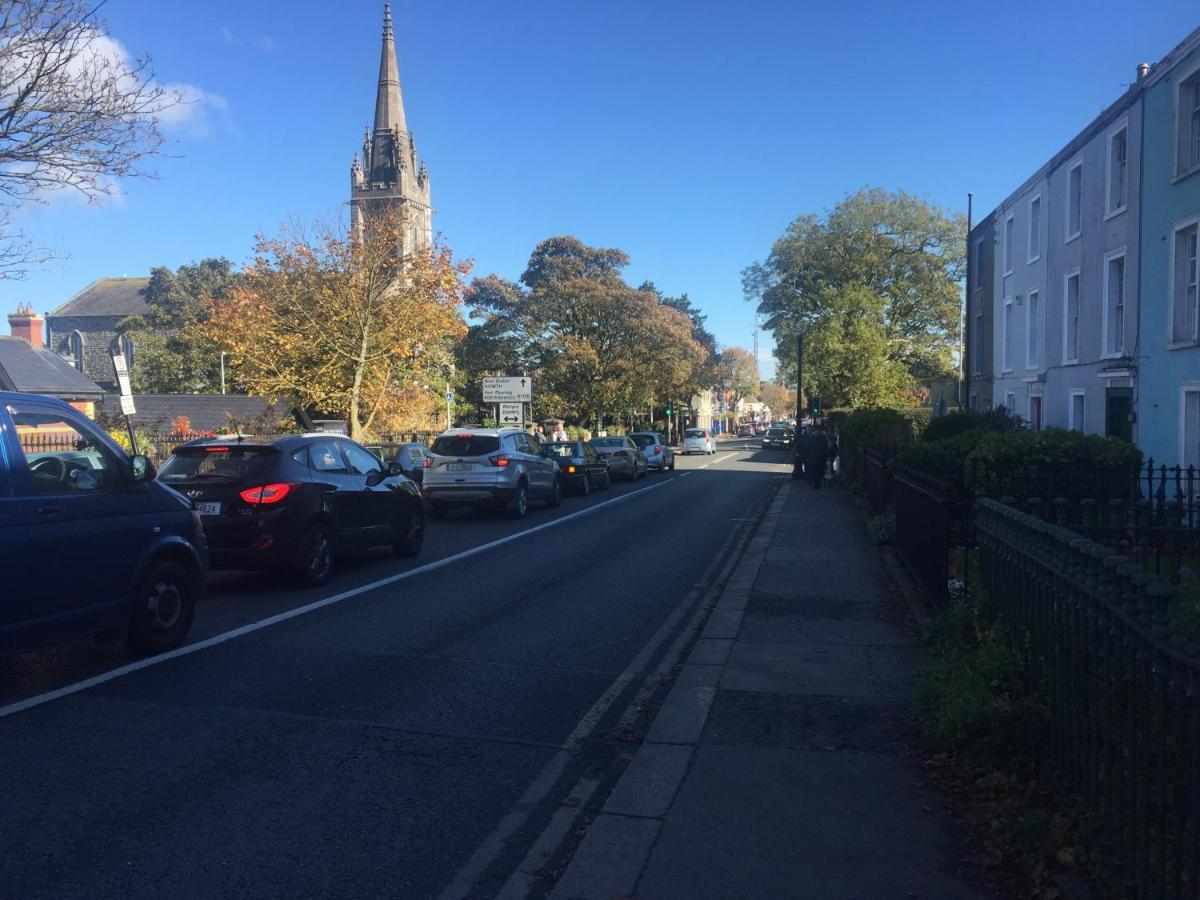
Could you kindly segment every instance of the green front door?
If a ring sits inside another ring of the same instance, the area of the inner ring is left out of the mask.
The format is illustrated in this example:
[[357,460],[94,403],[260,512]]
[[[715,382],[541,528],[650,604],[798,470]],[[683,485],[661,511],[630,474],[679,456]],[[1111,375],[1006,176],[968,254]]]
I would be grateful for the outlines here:
[[1131,388],[1109,388],[1106,392],[1106,435],[1132,442],[1133,436],[1132,418],[1133,400],[1133,393]]

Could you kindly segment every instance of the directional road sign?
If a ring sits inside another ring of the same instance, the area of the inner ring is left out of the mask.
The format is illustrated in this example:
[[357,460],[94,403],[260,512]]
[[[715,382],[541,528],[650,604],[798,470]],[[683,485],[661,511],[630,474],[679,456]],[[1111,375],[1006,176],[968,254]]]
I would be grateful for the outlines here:
[[454,392],[451,390],[447,390],[445,393],[445,401],[448,403],[453,401],[454,397]]
[[483,399],[485,403],[524,402],[531,402],[532,396],[532,379],[525,377],[484,377],[483,382]]
[[523,403],[519,402],[503,402],[499,404],[499,423],[504,426],[515,425],[521,425],[524,419],[523,412]]

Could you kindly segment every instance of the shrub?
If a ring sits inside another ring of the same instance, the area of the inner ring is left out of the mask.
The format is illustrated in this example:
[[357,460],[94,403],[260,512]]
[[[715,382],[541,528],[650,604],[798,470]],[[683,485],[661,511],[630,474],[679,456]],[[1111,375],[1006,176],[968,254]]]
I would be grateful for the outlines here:
[[867,528],[873,542],[880,546],[893,544],[895,539],[896,527],[894,510],[885,514],[872,517],[867,521]]
[[923,431],[921,440],[928,443],[945,440],[973,431],[1006,433],[1026,429],[1025,423],[1018,417],[1013,415],[1004,405],[984,412],[956,411],[932,420]]
[[1126,497],[1131,487],[1130,473],[1141,460],[1141,453],[1135,446],[1116,438],[1088,435],[1064,429],[1051,428],[1038,432],[1019,431],[1007,433],[985,432],[966,456],[964,470],[966,479],[977,491],[994,496],[1039,496],[1046,500],[1061,497],[1075,500],[1089,498],[1100,500]]
[[852,451],[859,446],[894,446],[911,443],[919,433],[919,417],[901,410],[886,408],[867,408],[855,410],[847,415],[841,426],[842,437],[846,448]]

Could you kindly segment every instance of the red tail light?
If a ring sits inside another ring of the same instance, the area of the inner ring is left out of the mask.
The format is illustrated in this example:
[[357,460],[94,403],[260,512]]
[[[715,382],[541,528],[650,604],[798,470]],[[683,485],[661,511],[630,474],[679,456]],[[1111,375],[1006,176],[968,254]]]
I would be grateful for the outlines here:
[[240,492],[241,499],[247,503],[259,505],[269,505],[279,502],[287,496],[293,486],[284,482],[249,488]]
[[618,451],[614,452],[613,456],[617,457],[621,457],[623,458],[628,456],[627,451],[623,450]]
[[496,467],[507,467],[510,463],[510,458],[504,454],[500,454],[495,456],[489,457],[489,462]]
[[423,462],[423,468],[432,468],[433,463],[431,457],[425,456]]

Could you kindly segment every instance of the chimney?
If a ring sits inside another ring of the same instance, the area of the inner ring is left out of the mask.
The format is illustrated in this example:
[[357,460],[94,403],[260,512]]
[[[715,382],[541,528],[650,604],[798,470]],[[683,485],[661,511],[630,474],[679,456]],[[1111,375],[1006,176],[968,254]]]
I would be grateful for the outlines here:
[[1137,77],[1137,81],[1144,79],[1147,75],[1150,69],[1149,63],[1142,63],[1138,64],[1136,71]]
[[12,336],[22,338],[37,350],[43,347],[43,318],[34,312],[33,308],[28,305],[18,305],[17,310],[8,316]]

